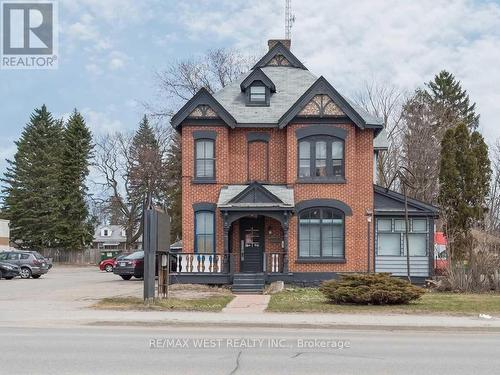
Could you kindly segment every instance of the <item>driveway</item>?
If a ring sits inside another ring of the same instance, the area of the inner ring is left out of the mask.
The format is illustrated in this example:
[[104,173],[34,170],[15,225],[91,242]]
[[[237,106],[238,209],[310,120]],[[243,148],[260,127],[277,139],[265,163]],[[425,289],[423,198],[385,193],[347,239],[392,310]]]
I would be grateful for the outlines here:
[[40,317],[44,316],[55,318],[62,314],[74,312],[90,306],[101,298],[119,296],[133,296],[142,297],[143,283],[142,279],[132,279],[126,282],[118,276],[113,274],[99,271],[98,267],[75,267],[55,265],[47,274],[38,279],[24,279],[16,278],[12,280],[0,280],[0,322],[5,318],[16,315],[20,318],[29,316]]

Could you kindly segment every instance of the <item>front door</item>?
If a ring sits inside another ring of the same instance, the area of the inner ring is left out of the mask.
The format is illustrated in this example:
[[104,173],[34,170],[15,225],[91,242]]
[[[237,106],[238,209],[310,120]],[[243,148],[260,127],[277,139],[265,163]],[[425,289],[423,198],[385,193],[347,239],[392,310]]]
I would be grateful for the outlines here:
[[252,273],[264,271],[263,270],[264,226],[263,217],[258,218],[244,218],[240,220],[240,271]]

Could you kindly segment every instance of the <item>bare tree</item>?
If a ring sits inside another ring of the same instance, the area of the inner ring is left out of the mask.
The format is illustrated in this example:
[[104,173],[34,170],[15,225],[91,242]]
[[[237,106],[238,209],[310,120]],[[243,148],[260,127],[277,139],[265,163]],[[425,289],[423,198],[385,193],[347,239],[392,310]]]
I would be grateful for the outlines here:
[[[137,142],[141,142],[141,138],[129,133],[116,133],[103,136],[96,140],[95,155],[95,167],[100,178],[93,182],[101,187],[101,194],[94,197],[95,204],[99,206],[115,224],[121,225],[125,229],[127,247],[129,248],[142,236],[142,208],[145,194],[150,193],[158,204],[165,204],[165,186],[166,182],[164,174],[160,173],[165,164],[171,133],[170,129],[156,125],[153,129],[155,141],[153,151],[148,143],[144,148]],[[138,180],[148,180],[147,186],[138,184]]]
[[368,112],[382,119],[383,120],[389,144],[388,150],[380,153],[377,162],[378,179],[377,183],[382,186],[387,187],[390,181],[392,181],[398,168],[401,163],[401,147],[403,130],[401,122],[402,118],[401,113],[402,104],[404,99],[404,95],[397,87],[387,84],[374,81],[365,83],[363,87],[355,97],[356,103]]
[[241,54],[239,51],[231,49],[214,49],[208,51],[200,57],[194,58],[189,58],[175,62],[169,65],[163,70],[156,72],[155,76],[156,84],[159,90],[159,98],[161,105],[157,105],[147,104],[146,106],[153,116],[164,117],[170,117],[187,101],[199,91],[203,87],[207,89],[210,93],[214,93],[231,82],[250,69],[255,58]]
[[435,108],[429,100],[427,95],[422,90],[417,90],[412,97],[408,98],[403,106],[402,119],[402,127],[403,131],[402,140],[402,151],[401,155],[403,164],[411,171],[414,177],[411,188],[408,193],[411,197],[429,203],[436,203],[439,190],[439,179],[441,140],[442,136],[437,133],[438,129],[435,125]]
[[492,171],[488,201],[488,211],[486,215],[485,222],[486,230],[490,233],[500,234],[500,139],[497,139],[494,145],[490,147],[491,167]]

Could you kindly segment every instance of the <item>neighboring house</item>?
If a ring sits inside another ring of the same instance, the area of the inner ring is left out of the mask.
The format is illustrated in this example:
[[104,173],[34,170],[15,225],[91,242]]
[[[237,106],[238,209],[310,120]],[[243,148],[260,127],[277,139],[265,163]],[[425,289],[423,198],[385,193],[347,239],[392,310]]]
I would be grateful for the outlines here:
[[[112,249],[121,250],[126,250],[126,235],[125,231],[122,226],[118,225],[102,225],[97,227],[94,234],[93,247],[99,249],[114,250]],[[134,246],[133,249],[141,248],[142,242],[142,236]]]
[[[316,77],[290,52],[290,40],[270,40],[268,53],[257,62],[251,71],[213,95],[203,88],[174,115],[171,121],[173,127],[182,134],[182,190],[183,250],[178,259],[176,281],[183,282],[228,283],[252,280],[251,273],[267,281],[278,280],[307,284],[331,278],[342,272],[384,271],[399,275],[406,274],[406,260],[404,242],[404,198],[399,194],[374,185],[374,161],[380,151],[387,149],[387,141],[382,121],[369,114],[344,97],[323,77]],[[432,268],[434,219],[437,214],[437,208],[409,199],[411,272],[416,277],[428,277]]]
[[0,249],[1,247],[5,248],[9,248],[10,246],[10,231],[9,224],[10,224],[9,220],[1,219],[0,220]]

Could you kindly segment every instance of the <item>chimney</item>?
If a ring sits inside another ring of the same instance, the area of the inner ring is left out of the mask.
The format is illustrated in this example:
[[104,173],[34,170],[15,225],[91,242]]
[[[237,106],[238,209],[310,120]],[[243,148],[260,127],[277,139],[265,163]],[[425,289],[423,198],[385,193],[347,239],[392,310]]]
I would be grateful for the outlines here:
[[291,44],[291,40],[289,39],[272,39],[268,40],[268,46],[270,51],[278,42],[280,42],[289,50],[290,50]]

